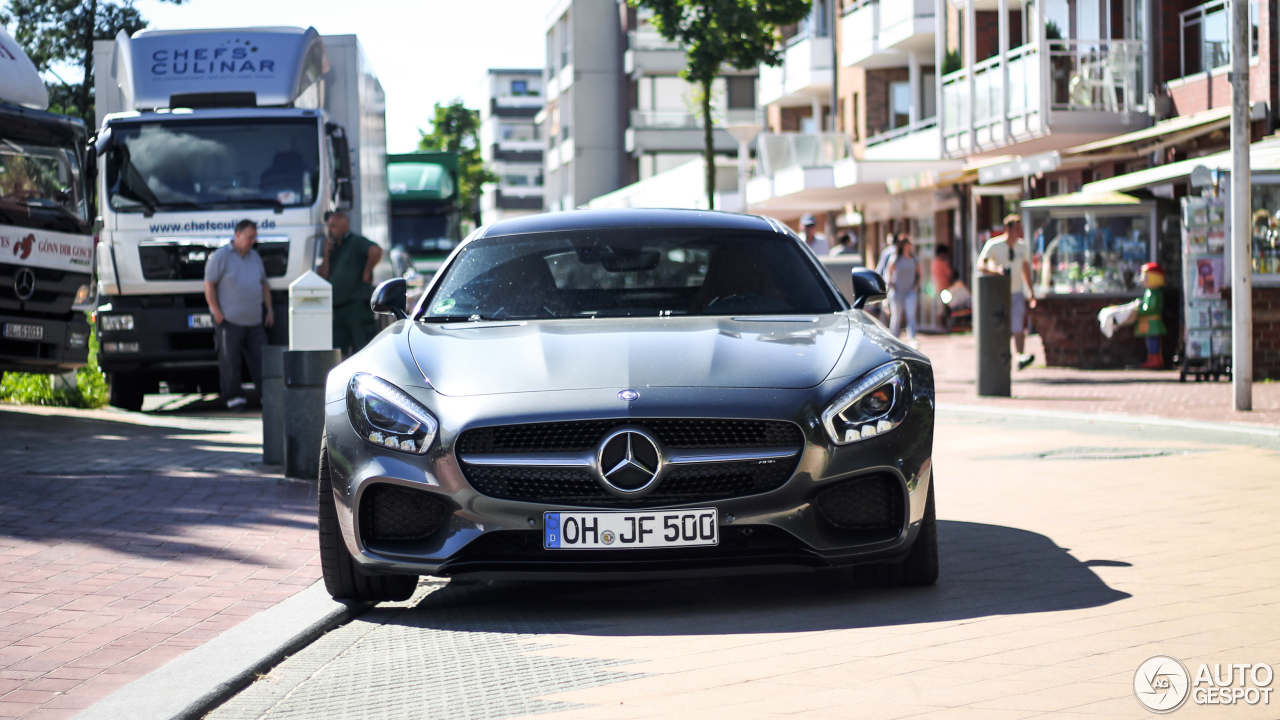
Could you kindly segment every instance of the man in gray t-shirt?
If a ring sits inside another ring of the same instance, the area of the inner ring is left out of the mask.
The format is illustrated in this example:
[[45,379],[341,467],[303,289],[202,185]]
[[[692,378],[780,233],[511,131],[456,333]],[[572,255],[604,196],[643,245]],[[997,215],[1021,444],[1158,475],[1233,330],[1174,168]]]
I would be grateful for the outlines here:
[[237,224],[233,241],[214,252],[206,262],[204,282],[205,296],[214,319],[216,344],[218,350],[221,394],[229,409],[245,410],[246,402],[241,385],[241,361],[248,366],[255,387],[261,390],[261,363],[262,349],[267,340],[265,330],[274,324],[271,294],[262,260],[253,248],[257,238],[257,226],[252,220],[242,220]]

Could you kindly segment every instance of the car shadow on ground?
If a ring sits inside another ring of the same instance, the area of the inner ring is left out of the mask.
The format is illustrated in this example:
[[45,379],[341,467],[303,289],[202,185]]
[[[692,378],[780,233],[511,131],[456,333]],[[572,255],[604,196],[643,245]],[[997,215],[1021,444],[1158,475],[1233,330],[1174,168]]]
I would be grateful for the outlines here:
[[645,582],[454,582],[429,595],[410,611],[386,615],[385,622],[449,631],[528,634],[557,633],[617,635],[690,635],[800,632],[954,621],[1003,615],[1049,612],[1102,606],[1130,596],[1107,586],[1089,567],[1125,567],[1124,561],[1075,558],[1044,535],[1011,527],[956,521],[939,521],[941,574],[937,586],[924,588],[875,589],[852,586],[845,577],[821,572]]

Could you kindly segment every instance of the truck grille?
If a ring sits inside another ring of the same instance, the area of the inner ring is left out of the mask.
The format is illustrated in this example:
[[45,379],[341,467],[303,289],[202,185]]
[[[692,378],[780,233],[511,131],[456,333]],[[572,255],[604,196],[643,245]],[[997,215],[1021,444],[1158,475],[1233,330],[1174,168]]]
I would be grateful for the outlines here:
[[[530,424],[471,429],[461,434],[454,446],[466,479],[477,492],[495,499],[599,507],[647,507],[704,502],[769,492],[785,484],[798,465],[804,441],[800,430],[793,423],[777,421],[698,419],[618,419],[610,420]],[[620,425],[641,426],[673,450],[748,450],[758,448],[794,448],[794,455],[777,459],[721,461],[670,466],[655,488],[640,498],[619,498],[604,489],[593,468],[468,464],[468,455],[498,455],[518,453],[589,453],[608,432]]]
[[[144,278],[149,281],[180,280],[202,280],[208,256],[218,249],[219,244],[194,244],[163,242],[140,244],[139,256]],[[287,241],[260,241],[255,248],[261,258],[268,277],[283,277],[287,271],[289,245]]]
[[36,282],[35,291],[31,298],[24,301],[18,298],[14,285],[18,272],[27,266],[0,262],[0,311],[21,311],[27,317],[66,321],[73,318],[72,306],[77,292],[81,286],[90,282],[89,270],[79,273],[35,267],[28,268],[34,272]]

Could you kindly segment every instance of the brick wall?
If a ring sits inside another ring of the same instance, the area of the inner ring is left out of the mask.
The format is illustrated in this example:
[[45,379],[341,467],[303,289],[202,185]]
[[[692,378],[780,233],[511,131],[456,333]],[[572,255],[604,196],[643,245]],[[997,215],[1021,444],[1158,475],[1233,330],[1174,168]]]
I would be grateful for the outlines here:
[[1272,287],[1254,287],[1252,291],[1253,309],[1253,355],[1254,379],[1280,379],[1280,288]]
[[889,130],[890,97],[889,92],[890,84],[894,82],[907,82],[909,78],[908,68],[893,68],[891,69],[870,71],[866,72],[865,110],[865,125],[869,136],[874,136]]
[[1129,302],[1122,298],[1097,298],[1077,296],[1051,296],[1039,299],[1035,310],[1031,311],[1031,321],[1043,342],[1046,356],[1045,363],[1050,366],[1090,369],[1122,368],[1141,364],[1147,357],[1145,339],[1133,336],[1133,326],[1121,328],[1109,340],[1101,333],[1097,319],[1098,311],[1107,306]]

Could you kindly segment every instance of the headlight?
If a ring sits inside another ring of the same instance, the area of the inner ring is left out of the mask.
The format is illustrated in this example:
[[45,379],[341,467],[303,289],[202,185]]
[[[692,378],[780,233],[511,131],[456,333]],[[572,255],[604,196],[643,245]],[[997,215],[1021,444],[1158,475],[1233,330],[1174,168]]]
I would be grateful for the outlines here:
[[380,378],[366,373],[357,373],[350,380],[347,397],[347,409],[352,426],[362,438],[371,443],[391,449],[414,454],[425,454],[434,440],[439,423],[424,406],[399,388]]
[[823,425],[835,445],[845,445],[885,433],[897,427],[905,417],[910,401],[910,376],[906,363],[895,361],[875,369],[841,392],[822,412]]
[[102,331],[132,331],[134,328],[134,319],[132,315],[126,314],[120,315],[100,315],[98,320],[101,324]]

